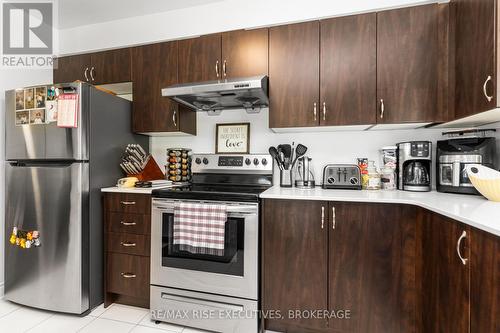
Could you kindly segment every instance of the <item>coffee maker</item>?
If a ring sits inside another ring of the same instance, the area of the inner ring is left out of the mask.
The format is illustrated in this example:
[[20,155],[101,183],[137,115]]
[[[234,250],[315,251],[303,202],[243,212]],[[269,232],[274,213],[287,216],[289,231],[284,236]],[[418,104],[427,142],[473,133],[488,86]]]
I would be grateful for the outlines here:
[[466,170],[467,164],[480,164],[495,169],[497,168],[496,161],[496,141],[494,137],[486,137],[471,136],[466,137],[437,141],[437,191],[450,193],[479,194],[470,181],[467,174]]
[[398,189],[408,191],[422,192],[431,191],[432,185],[431,178],[432,156],[432,143],[427,141],[413,141],[411,142],[404,142],[397,144],[398,150]]

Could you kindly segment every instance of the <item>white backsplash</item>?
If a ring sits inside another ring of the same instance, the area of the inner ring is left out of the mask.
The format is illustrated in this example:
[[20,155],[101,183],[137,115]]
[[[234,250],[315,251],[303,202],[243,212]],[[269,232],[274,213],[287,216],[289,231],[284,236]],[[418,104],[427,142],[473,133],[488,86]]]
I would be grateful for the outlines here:
[[[209,116],[204,112],[197,113],[198,136],[152,137],[150,149],[159,164],[164,165],[166,158],[166,148],[179,147],[190,148],[197,153],[215,153],[215,128],[217,123],[250,122],[250,145],[251,153],[267,153],[269,147],[283,143],[302,143],[308,147],[307,155],[311,157],[317,181],[321,182],[323,166],[330,163],[355,163],[357,157],[366,157],[375,161],[380,168],[380,148],[389,145],[404,141],[423,140],[428,140],[434,143],[441,138],[441,133],[447,130],[437,129],[355,131],[315,132],[315,127],[306,133],[275,133],[268,128],[268,109],[264,109],[258,114],[248,114],[242,110],[226,110],[219,116]],[[500,149],[500,129],[497,133],[497,149]],[[500,123],[498,123],[487,128],[500,128]],[[279,178],[274,178],[276,184]],[[500,150],[499,152],[499,166],[500,164]]]

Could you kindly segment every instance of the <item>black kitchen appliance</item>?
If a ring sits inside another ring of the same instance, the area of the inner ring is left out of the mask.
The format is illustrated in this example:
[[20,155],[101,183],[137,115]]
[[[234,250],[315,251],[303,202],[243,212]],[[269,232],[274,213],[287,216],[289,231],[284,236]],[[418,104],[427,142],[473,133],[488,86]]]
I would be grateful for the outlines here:
[[405,142],[397,144],[398,150],[398,189],[407,191],[422,192],[431,191],[431,176],[432,154],[432,143],[427,141],[414,141],[410,142]]
[[437,177],[437,191],[442,192],[472,194],[479,194],[470,181],[466,171],[467,164],[481,164],[497,170],[496,160],[496,141],[494,137],[484,137],[472,136],[466,137],[437,141],[437,169],[436,173]]

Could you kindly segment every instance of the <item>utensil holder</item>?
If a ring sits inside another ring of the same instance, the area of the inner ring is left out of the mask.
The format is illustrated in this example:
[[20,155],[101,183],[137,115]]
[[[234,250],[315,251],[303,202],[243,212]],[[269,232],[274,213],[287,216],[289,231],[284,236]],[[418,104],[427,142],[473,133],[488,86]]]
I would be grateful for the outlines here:
[[291,188],[293,185],[293,178],[292,180],[293,174],[292,169],[283,169],[285,170],[280,170],[280,187]]
[[153,157],[150,155],[148,158],[147,164],[142,172],[138,174],[128,174],[129,177],[134,177],[138,178],[139,181],[144,181],[161,180],[165,179],[165,176],[163,172]]

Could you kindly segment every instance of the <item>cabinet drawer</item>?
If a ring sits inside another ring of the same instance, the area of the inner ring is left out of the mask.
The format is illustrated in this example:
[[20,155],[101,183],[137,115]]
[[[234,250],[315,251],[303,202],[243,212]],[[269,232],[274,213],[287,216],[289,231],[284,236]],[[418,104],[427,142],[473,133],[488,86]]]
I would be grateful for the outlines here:
[[107,222],[107,226],[106,230],[109,232],[130,233],[135,234],[150,235],[151,216],[143,214],[137,214],[115,213],[109,213],[109,218]]
[[107,209],[112,212],[137,213],[150,214],[151,206],[151,199],[150,195],[144,194],[117,193],[116,193],[106,195],[107,201]]
[[107,282],[107,292],[141,298],[149,298],[150,276],[150,258],[146,257],[123,254],[111,253],[107,253],[107,270],[106,274]]
[[145,256],[150,256],[150,236],[132,234],[122,233],[107,233],[106,237],[107,243],[107,251],[111,252],[127,254]]

